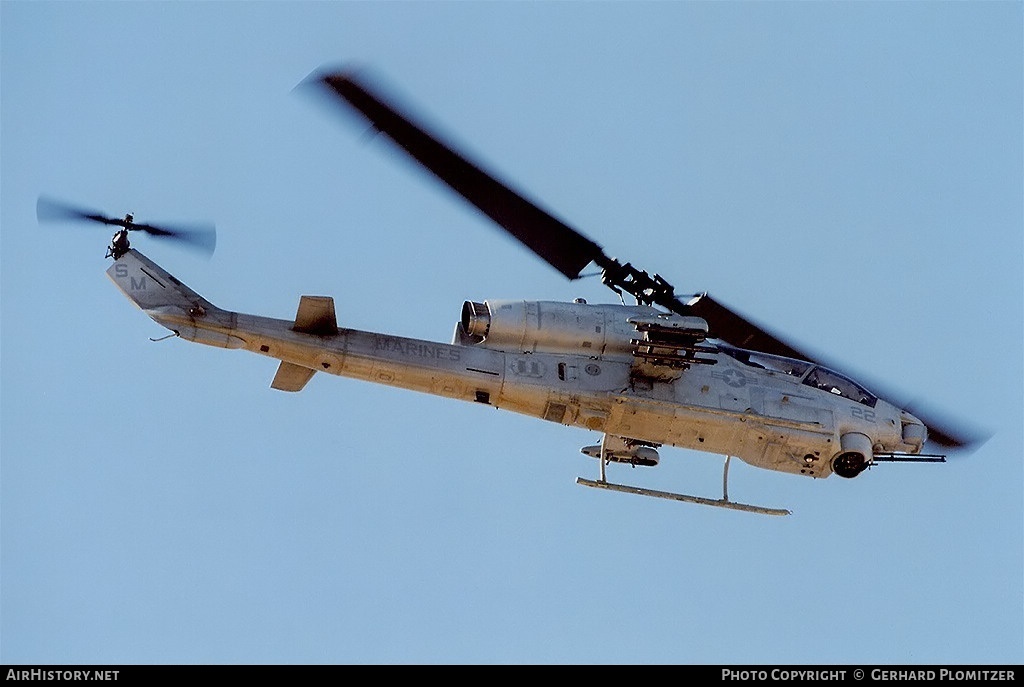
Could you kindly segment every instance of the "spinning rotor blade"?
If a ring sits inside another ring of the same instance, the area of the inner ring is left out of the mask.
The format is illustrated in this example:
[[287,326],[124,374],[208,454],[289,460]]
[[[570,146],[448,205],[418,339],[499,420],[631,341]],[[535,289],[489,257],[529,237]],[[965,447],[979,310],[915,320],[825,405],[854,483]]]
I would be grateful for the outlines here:
[[604,257],[602,250],[598,245],[504,184],[404,115],[350,72],[321,75],[318,80],[366,118],[374,128],[387,136],[420,164],[530,249],[570,279],[577,279],[585,266]]
[[578,279],[582,270],[592,262],[602,269],[602,282],[617,293],[628,292],[644,304],[657,304],[681,314],[688,314],[688,307],[676,299],[673,287],[658,275],[651,276],[628,263],[624,264],[607,256],[599,245],[510,188],[405,115],[350,70],[311,77],[368,120],[374,128],[387,136],[417,162],[569,279]]
[[121,227],[133,231],[142,231],[154,237],[172,239],[179,241],[191,248],[210,254],[214,251],[216,244],[216,228],[211,224],[165,225],[159,226],[134,222],[130,215],[122,218],[110,217],[96,211],[75,206],[42,195],[37,201],[37,217],[40,222],[79,221],[89,221],[101,224]]
[[85,220],[110,225],[124,226],[124,220],[107,217],[95,211],[77,207],[41,195],[37,201],[37,219],[41,222],[50,222],[74,220]]
[[673,287],[658,275],[651,276],[627,263],[623,264],[605,254],[600,246],[495,178],[401,112],[350,70],[316,76],[315,80],[368,120],[374,128],[387,136],[417,162],[569,279],[578,279],[582,270],[592,262],[602,269],[602,282],[618,293],[626,290],[642,303],[659,305],[684,315],[688,308],[675,298]]
[[753,323],[726,306],[716,301],[705,293],[694,297],[686,304],[687,314],[698,316],[706,321],[714,337],[739,348],[758,351],[819,364],[824,364],[786,343],[758,325]]
[[209,254],[212,254],[216,246],[216,232],[212,224],[164,225],[160,227],[147,224],[139,224],[133,223],[130,229],[143,231],[157,238],[166,238],[184,242],[191,247]]
[[937,411],[924,408],[917,404],[913,402],[902,408],[922,421],[928,429],[928,442],[933,443],[945,449],[960,449],[969,450],[977,447],[987,441],[990,435],[976,428],[965,428],[962,422],[947,419]]

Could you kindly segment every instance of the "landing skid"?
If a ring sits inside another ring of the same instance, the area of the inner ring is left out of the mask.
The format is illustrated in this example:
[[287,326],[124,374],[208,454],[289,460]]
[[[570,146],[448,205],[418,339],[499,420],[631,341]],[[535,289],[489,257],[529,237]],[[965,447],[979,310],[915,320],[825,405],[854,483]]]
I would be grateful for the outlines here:
[[600,480],[594,480],[578,477],[576,480],[577,484],[609,490],[680,501],[685,502],[768,515],[782,516],[791,514],[790,510],[764,507],[736,502],[725,499],[710,499],[696,496],[679,494],[654,490],[626,485],[622,485]]
[[[697,504],[768,515],[783,516],[792,514],[790,510],[765,507],[731,501],[728,497],[728,474],[731,456],[726,457],[723,474],[723,499],[712,499],[689,495],[679,494],[608,482],[606,478],[606,466],[610,460],[611,452],[611,442],[607,434],[601,443],[598,458],[600,465],[600,479],[594,480],[578,477],[576,483],[591,487]],[[585,454],[588,450],[584,449]]]

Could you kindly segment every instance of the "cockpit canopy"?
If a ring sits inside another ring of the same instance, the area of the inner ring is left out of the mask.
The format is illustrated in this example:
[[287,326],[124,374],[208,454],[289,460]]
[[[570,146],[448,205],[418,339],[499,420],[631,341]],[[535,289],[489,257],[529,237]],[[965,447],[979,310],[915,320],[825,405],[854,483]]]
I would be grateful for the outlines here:
[[819,365],[803,361],[733,347],[719,344],[719,351],[749,366],[791,376],[804,384],[842,397],[873,408],[879,399],[860,385],[839,373]]
[[879,399],[855,382],[840,374],[818,365],[803,379],[803,384],[827,391],[870,407],[874,407]]

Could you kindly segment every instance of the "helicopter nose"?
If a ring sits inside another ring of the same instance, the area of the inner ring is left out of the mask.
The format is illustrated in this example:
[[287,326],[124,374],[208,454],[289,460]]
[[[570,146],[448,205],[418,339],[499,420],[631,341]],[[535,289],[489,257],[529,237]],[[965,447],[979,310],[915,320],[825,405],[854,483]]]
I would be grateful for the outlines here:
[[904,415],[902,419],[902,442],[910,448],[910,452],[917,453],[921,451],[927,439],[927,429],[921,421],[912,416]]

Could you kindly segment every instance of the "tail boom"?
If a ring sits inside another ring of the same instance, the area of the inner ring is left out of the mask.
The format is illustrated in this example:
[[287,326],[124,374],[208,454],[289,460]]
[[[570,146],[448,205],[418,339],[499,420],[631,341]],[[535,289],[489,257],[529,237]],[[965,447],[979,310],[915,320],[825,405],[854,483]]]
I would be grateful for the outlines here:
[[337,327],[333,299],[317,296],[302,296],[295,321],[244,314],[218,308],[136,250],[131,249],[112,264],[106,273],[127,297],[155,321],[183,339],[216,347],[245,350],[282,361],[271,386],[284,391],[300,391],[317,371],[459,399],[491,402],[500,395],[504,380],[504,353]]

